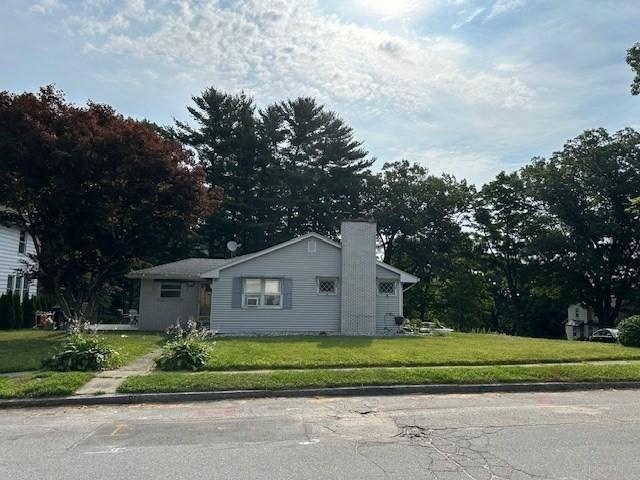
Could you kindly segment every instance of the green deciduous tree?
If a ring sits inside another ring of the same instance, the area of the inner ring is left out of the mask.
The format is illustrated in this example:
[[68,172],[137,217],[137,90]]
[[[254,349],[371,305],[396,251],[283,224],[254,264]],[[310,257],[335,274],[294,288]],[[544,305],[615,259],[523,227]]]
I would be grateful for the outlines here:
[[640,133],[628,128],[612,135],[602,129],[587,131],[569,142],[550,158],[537,160],[523,171],[534,193],[546,213],[554,219],[552,231],[541,247],[547,262],[561,278],[566,287],[574,291],[577,299],[592,307],[605,325],[613,324],[622,307],[630,304],[638,294],[640,275],[640,225],[630,207],[633,199],[640,191]]

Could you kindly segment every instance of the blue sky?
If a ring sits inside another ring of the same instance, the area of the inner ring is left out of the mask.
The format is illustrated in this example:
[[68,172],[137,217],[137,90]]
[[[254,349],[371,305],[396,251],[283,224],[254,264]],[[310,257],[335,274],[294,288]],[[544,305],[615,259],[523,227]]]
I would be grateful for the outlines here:
[[259,106],[299,95],[312,95],[339,114],[352,126],[380,167],[383,162],[404,158],[419,162],[435,173],[448,172],[477,184],[487,182],[501,170],[514,170],[534,156],[547,156],[585,128],[604,127],[614,131],[629,125],[640,129],[640,99],[628,94],[632,75],[624,60],[626,49],[640,39],[640,1],[516,0],[306,0],[3,0],[0,4],[0,89],[14,91],[34,90],[43,84],[54,83],[74,102],[83,103],[88,99],[111,104],[123,114],[167,124],[174,118],[185,119],[190,96],[210,86],[233,92],[243,90],[254,96]]

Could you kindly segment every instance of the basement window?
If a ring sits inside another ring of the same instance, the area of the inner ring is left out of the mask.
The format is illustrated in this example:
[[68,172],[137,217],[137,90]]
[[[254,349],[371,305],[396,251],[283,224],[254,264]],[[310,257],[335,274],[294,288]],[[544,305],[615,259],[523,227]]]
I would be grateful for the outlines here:
[[396,296],[396,282],[392,280],[378,280],[378,295],[387,296]]

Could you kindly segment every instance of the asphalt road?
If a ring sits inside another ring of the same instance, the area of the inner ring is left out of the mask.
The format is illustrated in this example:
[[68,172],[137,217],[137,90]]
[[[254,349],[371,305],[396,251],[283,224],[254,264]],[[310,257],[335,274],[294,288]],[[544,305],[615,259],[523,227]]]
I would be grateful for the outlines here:
[[248,400],[167,405],[110,406],[12,410],[0,410],[0,479],[24,480],[61,479],[279,479],[446,479],[640,479],[640,391],[594,391],[565,393],[507,394]]

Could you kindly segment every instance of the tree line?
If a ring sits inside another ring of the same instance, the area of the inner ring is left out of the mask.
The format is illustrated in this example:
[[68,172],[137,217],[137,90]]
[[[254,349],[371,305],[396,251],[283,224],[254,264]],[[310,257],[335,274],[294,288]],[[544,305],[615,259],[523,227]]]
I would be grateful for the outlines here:
[[[3,222],[26,228],[35,238],[36,254],[27,267],[44,291],[67,309],[89,317],[132,301],[131,287],[123,277],[129,269],[192,256],[226,256],[229,239],[240,243],[240,253],[250,253],[312,230],[337,240],[341,219],[365,215],[377,220],[380,258],[420,277],[422,281],[405,293],[405,314],[412,318],[440,321],[461,330],[480,329],[532,336],[561,336],[568,304],[582,302],[592,307],[604,324],[614,324],[621,313],[640,310],[640,133],[630,128],[613,133],[598,128],[581,133],[548,158],[535,158],[516,172],[503,172],[479,188],[446,174],[437,175],[408,160],[387,163],[374,172],[374,161],[342,118],[310,97],[291,99],[259,108],[250,96],[209,89],[193,97],[188,120],[164,126],[123,117],[108,106],[91,103],[83,107],[68,103],[63,94],[49,85],[36,94],[0,92],[0,215]],[[637,74],[631,93],[638,94],[640,44],[629,49],[627,61]]]

